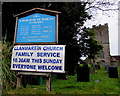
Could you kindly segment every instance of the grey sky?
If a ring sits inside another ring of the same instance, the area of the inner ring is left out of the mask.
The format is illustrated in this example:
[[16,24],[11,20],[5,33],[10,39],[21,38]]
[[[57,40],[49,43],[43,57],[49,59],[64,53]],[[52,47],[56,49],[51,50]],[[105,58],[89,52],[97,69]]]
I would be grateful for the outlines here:
[[[120,55],[120,52],[117,51],[120,50],[118,46],[118,10],[116,11],[108,11],[104,12],[100,10],[96,10],[91,14],[95,14],[93,18],[92,19],[87,21],[86,23],[85,21],[85,26],[90,27],[92,27],[92,25],[97,25],[98,26],[100,24],[105,25],[103,24],[108,23],[109,31],[109,35],[110,49],[110,55]],[[118,7],[118,0],[115,1],[116,2],[116,5],[109,8],[114,8],[114,9]],[[115,0],[109,0],[111,1],[115,2],[113,1]],[[120,12],[119,13],[120,15]]]

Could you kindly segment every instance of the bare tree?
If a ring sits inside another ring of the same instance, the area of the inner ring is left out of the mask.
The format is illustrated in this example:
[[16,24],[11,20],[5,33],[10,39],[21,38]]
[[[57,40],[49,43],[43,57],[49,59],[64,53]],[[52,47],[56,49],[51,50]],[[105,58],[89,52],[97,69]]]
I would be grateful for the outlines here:
[[92,15],[94,19],[97,14],[98,16],[99,11],[100,13],[101,11],[102,15],[105,15],[109,17],[111,16],[116,12],[118,12],[119,8],[118,9],[118,4],[119,0],[85,0],[86,5],[87,4],[86,8],[86,12],[87,12],[91,15]]

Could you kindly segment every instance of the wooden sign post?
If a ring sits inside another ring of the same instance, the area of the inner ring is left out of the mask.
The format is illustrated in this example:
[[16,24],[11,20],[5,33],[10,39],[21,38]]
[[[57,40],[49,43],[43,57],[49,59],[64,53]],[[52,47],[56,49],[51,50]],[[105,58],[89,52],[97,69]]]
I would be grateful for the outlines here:
[[21,80],[22,76],[20,75],[21,76],[17,76],[17,82],[16,89],[20,88],[21,84]]
[[[16,88],[20,88],[22,77],[24,75],[32,75],[45,76],[46,78],[46,91],[51,91],[51,73],[65,73],[64,68],[65,49],[65,45],[54,45],[56,44],[58,44],[58,14],[61,12],[56,11],[38,8],[34,8],[34,9],[29,10],[19,14],[15,15],[16,19],[16,23],[14,39],[14,46],[12,54],[11,66],[11,70],[13,70],[18,71],[17,76],[17,84]],[[44,45],[46,44],[53,44],[53,45]]]
[[51,91],[51,74],[50,72],[48,77],[46,77],[46,91],[49,91],[47,92]]
[[17,89],[20,88],[22,80],[22,76],[25,75],[31,75],[29,76],[36,75],[34,76],[38,75],[36,76],[42,76],[46,77],[46,91],[51,91],[51,73],[43,73],[29,72],[18,72],[17,75],[17,83],[16,87]]

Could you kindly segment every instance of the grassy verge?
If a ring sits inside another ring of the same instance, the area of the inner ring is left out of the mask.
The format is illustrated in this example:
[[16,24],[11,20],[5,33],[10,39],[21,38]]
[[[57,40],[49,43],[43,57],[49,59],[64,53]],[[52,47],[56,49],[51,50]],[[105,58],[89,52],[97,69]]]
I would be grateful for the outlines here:
[[[37,85],[38,86],[32,85],[28,85],[27,88],[20,87],[22,88],[18,89],[15,89],[7,90],[2,93],[7,94],[119,94],[118,84],[120,81],[118,78],[109,78],[107,73],[104,69],[103,67],[100,71],[99,69],[96,73],[90,75],[90,82],[77,82],[77,75],[73,76],[69,76],[68,80],[62,80],[56,79],[52,80],[52,91],[50,92],[46,92],[46,83],[44,79],[43,83],[44,84],[39,86]],[[120,67],[119,65],[119,69],[120,71]],[[120,74],[119,75],[120,77]]]

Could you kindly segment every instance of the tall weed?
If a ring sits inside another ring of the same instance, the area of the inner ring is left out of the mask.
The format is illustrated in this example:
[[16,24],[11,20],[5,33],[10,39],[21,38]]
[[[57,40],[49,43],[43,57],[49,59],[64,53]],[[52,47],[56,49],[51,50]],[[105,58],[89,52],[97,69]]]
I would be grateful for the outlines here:
[[16,85],[16,74],[15,76],[16,73],[15,72],[10,70],[11,63],[11,59],[13,44],[11,42],[7,42],[6,39],[6,37],[4,37],[2,41],[2,62],[1,60],[2,68],[2,85],[3,91],[5,89],[9,89],[15,87]]

